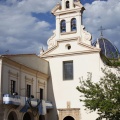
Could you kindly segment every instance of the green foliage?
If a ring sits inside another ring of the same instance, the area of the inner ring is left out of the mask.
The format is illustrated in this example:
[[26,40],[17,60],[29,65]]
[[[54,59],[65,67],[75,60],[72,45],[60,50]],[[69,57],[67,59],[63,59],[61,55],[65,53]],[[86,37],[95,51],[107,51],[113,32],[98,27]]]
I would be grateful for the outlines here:
[[104,71],[103,69],[104,77],[100,79],[100,81],[96,83],[92,82],[92,76],[89,72],[89,78],[88,76],[87,80],[80,80],[80,86],[77,86],[77,90],[81,93],[82,93],[82,96],[80,96],[80,101],[84,102],[84,106],[91,111],[98,111],[99,117],[95,120],[103,120],[101,119],[106,118],[108,120],[120,120],[120,78],[119,74],[116,74],[110,71],[105,69]]
[[[106,65],[111,66],[117,67],[120,66],[120,60],[119,59],[115,59],[113,54],[113,58],[111,59],[106,57],[104,54],[100,53],[101,58]],[[116,54],[117,54],[117,53],[116,52]]]

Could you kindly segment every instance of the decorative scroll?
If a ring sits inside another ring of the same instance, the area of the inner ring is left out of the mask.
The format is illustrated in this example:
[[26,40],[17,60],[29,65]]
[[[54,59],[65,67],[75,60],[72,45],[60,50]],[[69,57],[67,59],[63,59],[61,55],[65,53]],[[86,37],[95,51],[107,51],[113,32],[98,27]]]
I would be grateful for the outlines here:
[[81,28],[82,26],[81,33],[83,42],[84,41],[91,41],[92,36],[91,35],[90,33],[86,31],[84,26],[82,24]]
[[54,39],[56,35],[56,31],[54,29],[53,33],[53,37],[52,35],[48,40],[47,45],[48,43],[48,48],[50,48],[54,46],[55,44],[55,40]]

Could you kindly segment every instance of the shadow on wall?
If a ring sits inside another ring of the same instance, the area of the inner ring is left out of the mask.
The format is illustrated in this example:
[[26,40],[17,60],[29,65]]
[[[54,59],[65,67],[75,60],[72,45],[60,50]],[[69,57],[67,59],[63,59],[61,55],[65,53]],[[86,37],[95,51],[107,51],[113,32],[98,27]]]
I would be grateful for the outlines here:
[[48,84],[47,87],[48,85],[47,92],[48,101],[51,101],[53,105],[53,109],[48,110],[47,113],[47,119],[52,120],[58,120],[58,115],[57,111],[55,98],[54,95],[53,87],[53,83],[50,70],[50,65],[49,68],[49,73],[50,77],[47,84]]

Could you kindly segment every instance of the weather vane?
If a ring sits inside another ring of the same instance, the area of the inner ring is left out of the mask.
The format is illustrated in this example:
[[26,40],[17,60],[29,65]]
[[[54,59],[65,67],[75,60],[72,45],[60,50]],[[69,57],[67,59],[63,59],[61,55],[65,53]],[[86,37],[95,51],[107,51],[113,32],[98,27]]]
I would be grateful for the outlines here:
[[105,30],[101,25],[100,29],[97,30],[100,31],[101,31],[101,37],[103,37],[103,30]]

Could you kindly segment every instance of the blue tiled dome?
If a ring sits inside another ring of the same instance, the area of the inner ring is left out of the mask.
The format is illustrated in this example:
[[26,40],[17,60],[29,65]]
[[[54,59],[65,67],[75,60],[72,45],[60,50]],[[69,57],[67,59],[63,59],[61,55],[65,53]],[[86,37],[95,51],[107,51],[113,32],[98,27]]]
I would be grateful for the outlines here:
[[[117,46],[115,46],[108,40],[102,37],[98,39],[98,42],[101,49],[101,54],[102,54],[106,57],[110,59],[118,59],[119,57],[119,52],[117,48],[115,47]],[[94,43],[93,44],[95,47],[97,42],[97,41]]]

